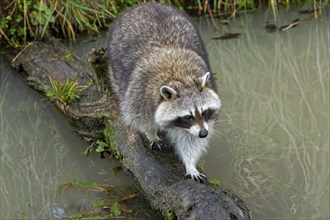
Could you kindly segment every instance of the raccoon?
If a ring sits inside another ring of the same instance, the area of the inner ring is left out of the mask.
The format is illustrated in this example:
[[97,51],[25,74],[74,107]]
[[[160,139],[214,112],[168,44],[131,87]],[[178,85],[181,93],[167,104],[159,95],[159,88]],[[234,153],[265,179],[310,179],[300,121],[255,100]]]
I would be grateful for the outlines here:
[[213,132],[213,128],[221,107],[221,102],[218,95],[214,77],[211,72],[207,54],[199,34],[187,15],[173,6],[156,3],[144,3],[132,7],[121,14],[113,23],[108,33],[107,43],[110,75],[113,90],[118,97],[121,111],[125,122],[131,127],[145,134],[153,146],[161,145],[162,141],[158,136],[158,131],[163,131],[186,168],[186,177],[201,182],[207,181],[207,177],[196,169],[197,162],[206,151],[209,138]]

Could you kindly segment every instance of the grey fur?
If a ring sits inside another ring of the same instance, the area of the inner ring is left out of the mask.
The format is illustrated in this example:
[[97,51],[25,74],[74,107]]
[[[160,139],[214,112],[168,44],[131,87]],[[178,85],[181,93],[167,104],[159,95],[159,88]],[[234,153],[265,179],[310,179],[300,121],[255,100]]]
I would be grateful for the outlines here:
[[[125,11],[113,22],[108,34],[108,54],[110,62],[110,75],[113,88],[119,99],[121,111],[127,124],[145,133],[150,141],[155,142],[160,141],[156,133],[160,130],[165,130],[173,143],[176,151],[186,166],[187,175],[198,180],[203,177],[194,167],[202,153],[206,151],[207,139],[202,141],[195,137],[180,138],[187,130],[182,129],[176,132],[177,128],[170,128],[170,121],[182,114],[193,111],[192,108],[201,109],[202,107],[213,108],[212,112],[217,115],[221,106],[220,100],[216,94],[216,89],[214,77],[210,72],[208,57],[198,32],[187,16],[176,8],[172,6],[155,3],[137,5]],[[213,125],[215,121],[215,116],[208,124]],[[192,159],[187,158],[186,154],[191,155]],[[180,148],[179,144],[188,145]],[[192,148],[193,153],[189,152],[188,148]],[[195,130],[200,128],[195,126]]]

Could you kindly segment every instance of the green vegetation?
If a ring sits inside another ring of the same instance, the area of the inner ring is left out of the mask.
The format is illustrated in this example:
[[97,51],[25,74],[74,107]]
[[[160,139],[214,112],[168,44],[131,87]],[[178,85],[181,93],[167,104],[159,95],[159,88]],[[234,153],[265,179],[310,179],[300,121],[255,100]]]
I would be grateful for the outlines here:
[[94,149],[93,146],[94,145],[91,145],[89,146],[81,153],[88,156],[92,151]]
[[208,182],[216,186],[221,186],[221,182],[220,179],[217,179],[213,178],[215,179],[211,179],[207,180],[210,181]]
[[[110,22],[123,10],[128,7],[144,1],[140,0],[98,0],[92,1],[73,0],[0,0],[0,41],[13,47],[17,47],[25,45],[32,40],[37,40],[46,39],[54,36],[64,38],[75,41],[77,33],[83,32],[94,33],[98,33],[100,29],[108,26]],[[234,15],[241,10],[253,10],[258,7],[265,6],[272,10],[275,17],[278,5],[286,5],[298,3],[307,3],[319,9],[329,4],[329,0],[311,0],[307,1],[299,0],[203,0],[160,0],[160,2],[173,4],[184,10],[192,10],[199,14],[207,13],[212,14],[217,13],[217,15],[229,14]],[[150,2],[153,0],[146,0]]]
[[[116,130],[112,127],[111,122],[108,122],[107,126],[104,130],[103,132],[104,136],[104,140],[98,140],[91,145],[86,148],[82,153],[88,156],[93,150],[94,148],[97,153],[101,153],[101,158],[104,158],[104,153],[108,153],[112,156],[117,159],[121,159],[122,157],[118,149],[119,146],[115,140]],[[115,169],[114,172],[116,172]]]
[[2,15],[0,19],[0,38],[11,46],[15,47],[26,44],[29,40],[38,40],[52,36],[57,36],[75,40],[77,32],[85,31],[93,33],[98,33],[100,28],[104,27],[108,24],[108,20],[115,18],[118,13],[123,9],[137,2],[134,0],[126,0],[120,1],[106,0],[85,1],[81,0],[2,0],[0,4],[0,14]]
[[121,208],[118,202],[115,202],[111,204],[111,208],[110,209],[112,216],[115,216],[116,217],[121,215]]
[[68,218],[71,219],[106,219],[115,218],[128,219],[126,218],[134,219],[134,216],[143,214],[148,212],[151,210],[141,210],[141,208],[135,208],[135,211],[127,206],[132,204],[132,200],[137,199],[141,199],[136,192],[131,192],[131,189],[125,189],[108,185],[104,185],[94,182],[83,182],[79,181],[77,182],[72,182],[64,184],[60,188],[60,192],[65,193],[75,188],[96,192],[100,192],[106,194],[106,198],[102,199],[98,201],[91,202],[90,206],[92,210],[86,212],[73,215]]
[[175,215],[173,211],[172,210],[168,210],[166,215],[166,219],[169,220],[174,220],[175,219]]
[[[101,158],[104,158],[104,153],[110,153],[108,154],[112,153],[110,151],[111,147],[105,142],[101,140],[98,140],[86,148],[83,152],[83,154],[87,155],[88,156],[93,150],[94,148],[96,152],[101,154]],[[116,157],[114,157],[118,159],[120,158]]]
[[108,149],[108,144],[100,140],[97,140],[96,143],[97,145],[96,152],[100,153],[105,151],[106,149],[107,147]]
[[[116,138],[117,138],[118,140],[118,137],[116,134],[116,130],[111,123],[111,119],[107,124],[107,125],[103,133],[104,133],[105,141],[111,152],[113,157],[114,156],[117,160],[118,159],[122,158],[122,154],[121,156],[119,149],[118,151],[119,146],[118,141],[120,142],[120,140],[116,141]],[[114,137],[116,136],[117,136],[115,139]]]
[[50,98],[53,102],[54,101],[56,100],[61,102],[62,104],[66,105],[73,101],[76,101],[79,97],[79,93],[84,89],[85,89],[91,85],[80,86],[78,85],[78,81],[71,78],[72,79],[68,79],[64,82],[61,82],[49,76],[49,80],[51,85],[51,88],[47,91],[46,96]]

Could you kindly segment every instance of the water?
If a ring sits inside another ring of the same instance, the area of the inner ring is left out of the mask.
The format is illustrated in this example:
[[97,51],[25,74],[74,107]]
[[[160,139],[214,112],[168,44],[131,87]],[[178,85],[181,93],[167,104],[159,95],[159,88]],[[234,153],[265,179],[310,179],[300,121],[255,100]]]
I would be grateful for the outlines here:
[[[254,219],[329,219],[329,123],[329,94],[330,20],[328,15],[316,20],[304,20],[296,28],[280,33],[267,33],[264,28],[266,19],[272,23],[272,15],[261,11],[237,18],[228,26],[217,24],[221,34],[227,31],[242,33],[241,38],[224,41],[210,40],[214,35],[210,19],[195,19],[207,48],[213,70],[217,74],[219,90],[223,104],[216,136],[212,141],[208,154],[204,159],[204,169],[210,178],[220,178],[223,186],[231,188],[239,193],[252,211]],[[95,154],[88,158],[79,155],[88,145],[73,133],[72,129],[64,117],[39,94],[27,87],[17,73],[12,70],[6,62],[0,59],[0,93],[1,199],[0,219],[20,219],[22,213],[35,219],[51,219],[64,217],[91,209],[91,203],[106,197],[104,194],[77,190],[71,190],[63,194],[59,192],[59,187],[65,183],[75,181],[90,181],[121,186],[131,186],[130,180],[122,174],[112,175],[111,166],[117,166],[107,160],[101,160]],[[80,57],[85,57],[92,47],[98,48],[104,45],[104,34],[94,42],[82,41],[76,44],[69,44],[69,48]],[[280,10],[281,25],[287,24],[298,17],[303,18],[294,10]]]
[[[88,144],[76,135],[65,117],[51,104],[42,95],[25,85],[23,79],[17,72],[13,71],[7,62],[1,56],[0,61],[0,157],[0,194],[1,200],[0,219],[21,219],[25,216],[35,219],[58,219],[81,213],[85,213],[93,210],[92,205],[93,203],[109,197],[104,193],[85,190],[71,187],[64,192],[60,190],[63,184],[79,181],[113,185],[119,187],[127,193],[136,192],[130,187],[133,185],[130,179],[121,172],[114,174],[111,169],[119,165],[115,161],[107,159],[100,159],[98,154],[92,153],[89,158],[81,154]],[[146,205],[139,200],[139,206],[135,209],[143,211]]]
[[[241,38],[225,41],[209,40],[214,35],[210,21],[200,20],[198,24],[207,48],[213,69],[217,74],[219,90],[223,103],[223,107],[217,129],[218,136],[214,138],[204,165],[207,174],[212,177],[221,179],[223,186],[229,187],[238,192],[252,211],[255,219],[330,219],[329,208],[329,142],[330,110],[329,106],[330,44],[330,24],[329,14],[319,19],[304,20],[297,27],[286,32],[268,33],[264,30],[265,21],[271,21],[273,14],[266,14],[263,10],[238,18],[228,26],[219,26],[219,30],[222,34],[227,31],[242,33]],[[280,9],[281,25],[287,24],[299,17],[303,19],[308,16],[299,15],[296,11]]]

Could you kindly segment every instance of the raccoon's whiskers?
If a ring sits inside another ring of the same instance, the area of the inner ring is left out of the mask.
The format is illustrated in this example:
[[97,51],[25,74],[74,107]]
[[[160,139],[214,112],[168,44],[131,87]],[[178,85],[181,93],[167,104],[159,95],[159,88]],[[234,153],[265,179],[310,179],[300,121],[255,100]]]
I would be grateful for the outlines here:
[[191,134],[189,132],[185,132],[187,133],[183,136],[183,139],[186,139],[191,138]]

